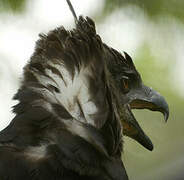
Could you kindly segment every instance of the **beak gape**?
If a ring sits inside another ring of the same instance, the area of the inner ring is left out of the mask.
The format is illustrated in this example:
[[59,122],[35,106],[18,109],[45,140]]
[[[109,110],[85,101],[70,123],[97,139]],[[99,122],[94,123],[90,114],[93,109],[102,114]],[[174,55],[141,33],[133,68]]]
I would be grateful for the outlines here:
[[157,92],[150,88],[146,86],[142,85],[142,87],[134,90],[129,95],[131,98],[128,105],[127,103],[121,110],[120,116],[122,121],[123,129],[125,135],[130,137],[137,141],[142,145],[149,150],[153,150],[153,145],[151,141],[148,136],[147,136],[139,125],[130,109],[148,109],[154,111],[160,111],[164,116],[166,122],[169,116],[169,108],[167,103],[163,97]]

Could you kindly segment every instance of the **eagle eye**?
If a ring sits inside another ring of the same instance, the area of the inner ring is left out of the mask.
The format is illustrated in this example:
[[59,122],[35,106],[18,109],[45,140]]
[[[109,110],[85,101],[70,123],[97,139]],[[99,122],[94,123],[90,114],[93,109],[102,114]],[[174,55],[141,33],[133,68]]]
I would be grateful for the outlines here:
[[128,93],[130,89],[129,80],[130,79],[126,76],[123,76],[121,80],[121,88],[122,86],[123,93]]

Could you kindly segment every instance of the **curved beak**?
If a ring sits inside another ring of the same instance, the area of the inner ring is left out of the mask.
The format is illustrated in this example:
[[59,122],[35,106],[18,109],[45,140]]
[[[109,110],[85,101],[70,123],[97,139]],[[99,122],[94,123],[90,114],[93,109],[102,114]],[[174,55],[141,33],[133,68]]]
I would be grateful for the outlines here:
[[166,122],[169,116],[169,108],[167,103],[163,97],[157,92],[153,90],[153,89],[143,85],[142,86],[134,90],[128,94],[129,99],[129,103],[121,109],[121,117],[124,133],[127,136],[131,137],[142,145],[149,150],[153,150],[153,145],[151,141],[147,135],[144,132],[136,120],[132,112],[131,113],[131,109],[148,109],[154,111],[160,111],[164,116]]
[[167,103],[163,96],[162,96],[157,92],[151,88],[148,87],[144,85],[142,85],[141,89],[138,89],[136,93],[135,91],[135,99],[133,99],[130,103],[131,110],[132,109],[148,109],[153,111],[157,111],[161,112],[164,116],[165,121],[167,122],[169,115],[169,108]]

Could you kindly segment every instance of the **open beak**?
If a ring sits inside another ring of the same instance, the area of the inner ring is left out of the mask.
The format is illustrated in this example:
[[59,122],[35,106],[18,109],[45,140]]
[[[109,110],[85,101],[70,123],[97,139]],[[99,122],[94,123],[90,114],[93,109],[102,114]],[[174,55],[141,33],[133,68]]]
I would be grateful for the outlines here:
[[142,145],[149,150],[153,150],[153,145],[151,141],[147,135],[144,132],[136,120],[132,112],[131,113],[131,109],[148,109],[154,111],[160,111],[164,116],[166,122],[169,116],[169,108],[167,103],[163,97],[157,92],[150,88],[146,86],[142,85],[141,87],[134,90],[128,94],[129,98],[128,104],[124,106],[125,107],[121,109],[121,117],[124,133],[125,135],[130,137],[137,141]]

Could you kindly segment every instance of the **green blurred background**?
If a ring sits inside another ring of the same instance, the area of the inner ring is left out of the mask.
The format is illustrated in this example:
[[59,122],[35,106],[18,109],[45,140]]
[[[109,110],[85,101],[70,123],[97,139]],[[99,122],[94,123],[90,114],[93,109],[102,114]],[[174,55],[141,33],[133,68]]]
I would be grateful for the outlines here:
[[[134,113],[136,118],[147,134],[152,140],[154,145],[154,149],[151,153],[145,149],[134,141],[126,137],[125,138],[123,159],[129,175],[130,180],[184,180],[184,145],[183,141],[184,131],[184,124],[183,120],[184,116],[184,74],[183,70],[184,64],[184,59],[183,55],[184,51],[184,0],[104,0],[98,2],[101,4],[100,8],[96,5],[97,10],[93,12],[91,16],[97,21],[97,29],[104,41],[120,51],[128,51],[133,58],[137,68],[141,75],[145,84],[160,92],[167,99],[170,109],[170,117],[167,123],[165,123],[160,113],[143,110],[135,110]],[[8,14],[15,16],[25,16],[27,0],[0,0],[0,14],[4,16]],[[14,82],[18,85],[18,79],[16,73],[11,71],[13,77],[15,77]],[[3,61],[0,51],[0,61]]]

